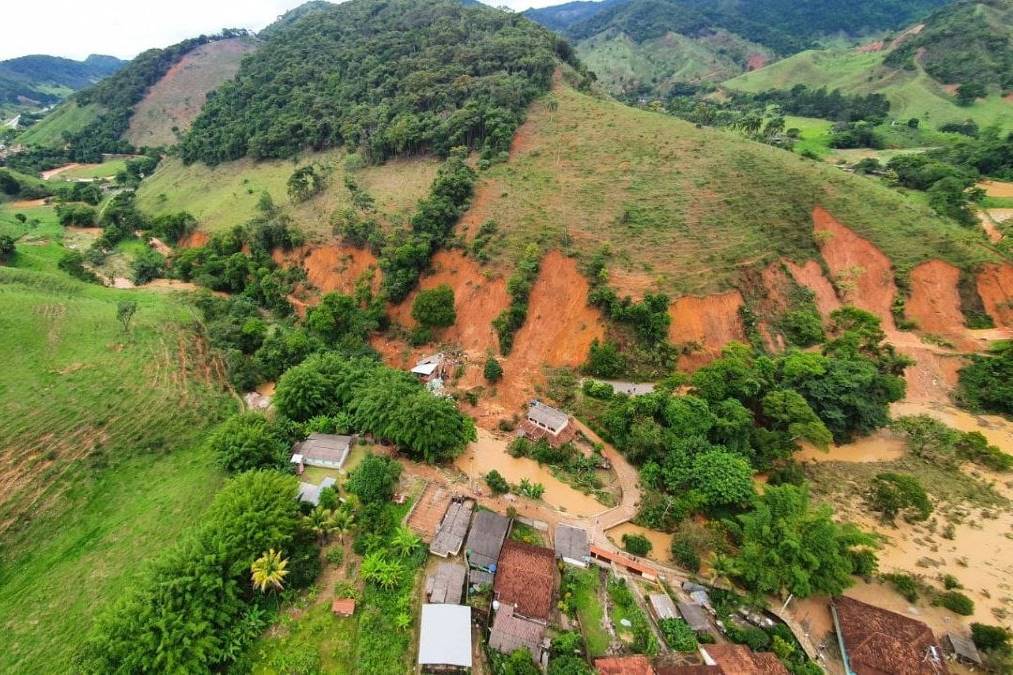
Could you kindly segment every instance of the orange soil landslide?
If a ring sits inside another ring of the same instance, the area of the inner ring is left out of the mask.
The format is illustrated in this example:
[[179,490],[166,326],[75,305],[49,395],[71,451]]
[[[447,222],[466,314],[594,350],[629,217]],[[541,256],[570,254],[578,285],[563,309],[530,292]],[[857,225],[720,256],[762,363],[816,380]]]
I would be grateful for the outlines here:
[[1013,328],[1013,265],[1007,263],[1002,265],[991,264],[985,267],[978,277],[977,282],[978,291],[987,312],[997,325],[1006,328]]
[[1004,181],[984,180],[979,183],[979,187],[985,190],[986,196],[997,197],[1013,197],[1013,182],[1009,181]]
[[911,293],[906,302],[906,314],[908,318],[914,320],[922,330],[941,334],[961,332],[965,321],[960,306],[958,287],[960,272],[958,268],[940,260],[930,260],[915,267],[911,273]]
[[816,207],[813,212],[814,228],[820,242],[823,257],[838,282],[838,288],[844,288],[847,301],[878,316],[881,320],[885,330],[890,331],[895,329],[891,308],[897,289],[894,282],[890,260],[872,244],[835,220],[831,214],[821,207]]
[[796,282],[812,291],[815,296],[815,302],[820,313],[826,318],[832,312],[840,307],[841,303],[833,286],[824,274],[822,268],[816,260],[808,260],[803,266],[789,261],[784,262]]
[[186,235],[179,241],[178,246],[181,248],[198,248],[206,245],[210,238],[207,232],[199,231],[195,231]]
[[733,290],[724,293],[701,297],[685,296],[672,303],[669,312],[672,319],[669,330],[669,340],[676,344],[692,344],[700,348],[679,358],[679,367],[685,370],[695,370],[719,356],[721,350],[729,341],[746,341],[745,331],[739,315],[739,310],[743,303],[743,299],[739,291]]

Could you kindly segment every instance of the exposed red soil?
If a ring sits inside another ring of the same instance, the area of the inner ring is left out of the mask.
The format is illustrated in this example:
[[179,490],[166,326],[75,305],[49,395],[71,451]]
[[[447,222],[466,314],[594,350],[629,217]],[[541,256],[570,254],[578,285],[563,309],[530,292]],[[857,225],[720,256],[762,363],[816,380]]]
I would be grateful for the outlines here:
[[[274,250],[271,257],[280,265],[300,265],[306,270],[308,280],[323,293],[335,291],[351,295],[359,278],[377,265],[376,257],[369,251],[344,244],[331,244],[312,248],[302,247],[288,251]],[[373,274],[373,290],[378,290],[379,274]]]
[[890,260],[872,244],[835,220],[829,212],[818,206],[813,211],[814,228],[821,246],[822,255],[835,278],[837,287],[844,292],[845,300],[878,316],[881,320],[885,330],[890,331],[895,329],[891,308],[897,290],[893,277]]
[[738,290],[733,291],[703,297],[685,296],[672,303],[669,312],[672,320],[669,331],[669,340],[678,345],[692,345],[695,349],[679,358],[680,369],[691,371],[699,368],[720,355],[720,351],[728,342],[746,340],[745,331],[738,312],[744,301]]
[[790,296],[792,289],[791,281],[780,262],[774,262],[762,270],[760,278],[763,288],[763,296],[753,309],[760,318],[758,327],[766,347],[772,351],[782,351],[786,345],[784,339],[770,324],[769,318],[781,316],[791,308]]
[[[496,317],[509,303],[505,280],[501,278],[487,279],[482,269],[474,259],[466,257],[460,250],[438,251],[432,259],[433,272],[420,280],[420,289],[430,289],[445,283],[454,290],[457,321],[454,325],[441,332],[439,336],[441,340],[457,343],[472,356],[483,356],[485,352],[498,350],[498,342],[491,324]],[[411,307],[417,292],[413,292],[405,301],[390,310],[391,317],[403,325],[414,328],[415,322],[411,317]]]
[[10,208],[16,209],[25,208],[31,208],[40,206],[44,206],[46,203],[46,198],[38,198],[40,199],[14,201],[9,204]]
[[822,268],[816,260],[808,260],[803,266],[789,261],[784,262],[790,273],[797,283],[811,290],[814,294],[817,307],[825,319],[830,313],[839,308],[841,303],[833,286],[824,274]]
[[1013,265],[1007,263],[1002,265],[987,265],[978,276],[977,283],[978,292],[988,314],[999,327],[1013,328]]
[[[977,185],[985,190],[986,196],[997,197],[1003,197],[1008,198],[1013,197],[1013,182],[1005,181],[983,180]],[[1009,94],[1006,98],[1012,101],[1013,94]]]
[[[947,402],[958,381],[958,372],[966,363],[964,358],[956,354],[946,354],[929,346],[904,345],[897,345],[898,351],[915,360],[915,365],[907,368],[904,374],[907,385],[907,392],[904,400],[916,402]],[[895,336],[891,336],[890,342],[896,342]]]
[[879,40],[871,42],[856,47],[855,50],[860,53],[870,53],[882,51],[885,46],[885,42],[882,40]]
[[747,71],[757,70],[764,67],[768,63],[768,59],[764,54],[754,53],[747,57],[746,67]]
[[982,227],[989,239],[994,244],[1000,242],[1004,237],[990,216],[989,211],[978,211],[977,216]]
[[179,242],[179,247],[184,248],[198,248],[206,245],[210,238],[207,232],[199,231],[194,231],[184,236]]
[[47,180],[67,171],[81,167],[95,167],[100,166],[97,164],[70,163],[41,172],[40,175],[43,180]]
[[931,260],[916,266],[911,273],[911,293],[906,302],[906,316],[915,321],[920,329],[936,334],[963,333],[964,319],[960,306],[958,287],[960,272],[958,268],[940,260]]

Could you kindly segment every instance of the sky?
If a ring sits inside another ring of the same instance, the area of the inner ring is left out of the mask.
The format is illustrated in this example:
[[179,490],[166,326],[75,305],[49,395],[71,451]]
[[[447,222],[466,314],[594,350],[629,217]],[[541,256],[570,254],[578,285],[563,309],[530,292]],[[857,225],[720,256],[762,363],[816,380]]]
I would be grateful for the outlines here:
[[[0,20],[3,27],[0,39],[0,60],[30,54],[46,54],[81,59],[93,53],[107,54],[127,59],[148,48],[167,46],[196,35],[213,33],[224,27],[246,28],[259,31],[285,11],[302,4],[303,0],[104,0],[94,3],[83,0],[5,1]],[[486,4],[509,7],[516,10],[560,4],[567,0],[484,0]]]

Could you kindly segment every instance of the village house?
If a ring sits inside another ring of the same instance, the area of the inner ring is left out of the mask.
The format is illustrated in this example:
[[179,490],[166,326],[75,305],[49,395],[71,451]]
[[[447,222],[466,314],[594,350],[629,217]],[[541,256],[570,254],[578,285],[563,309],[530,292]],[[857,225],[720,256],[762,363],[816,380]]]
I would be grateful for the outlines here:
[[465,547],[466,557],[470,567],[476,570],[483,570],[490,573],[495,573],[497,564],[510,524],[510,519],[495,512],[482,510],[475,513]]
[[509,605],[501,605],[496,611],[489,637],[489,647],[505,654],[510,654],[521,648],[528,650],[535,662],[540,663],[543,657],[546,645],[546,625],[520,617],[515,614],[513,606]]
[[475,504],[474,500],[455,498],[451,502],[430,545],[430,553],[441,557],[456,556],[460,551],[467,533],[471,517]]
[[705,664],[711,666],[717,666],[721,675],[789,675],[789,672],[773,652],[755,652],[745,645],[735,644],[709,644],[700,646],[700,652],[704,656]]
[[648,598],[651,609],[657,620],[680,618],[675,604],[671,598],[667,593],[659,592],[649,594]]
[[305,466],[311,466],[334,469],[341,469],[348,456],[354,437],[350,436],[316,433],[311,433],[308,438],[293,445],[291,463],[296,465],[297,474],[302,474]]
[[958,661],[972,668],[982,666],[982,658],[970,636],[949,632],[943,637],[942,644],[945,651]]
[[472,665],[472,646],[471,613],[470,607],[453,604],[422,604],[418,658],[418,665],[423,672],[449,671],[470,669]]
[[501,605],[513,605],[515,614],[527,619],[543,623],[548,623],[552,610],[556,571],[554,554],[552,550],[516,541],[507,541],[502,548],[496,571],[494,583],[494,599]]
[[595,668],[599,675],[654,675],[655,671],[649,659],[642,655],[633,655],[629,656],[618,656],[598,658],[594,662]]
[[839,597],[831,601],[830,608],[846,673],[850,675],[878,675],[882,673],[901,675],[941,675],[949,672],[940,647],[931,630],[925,623],[848,597]]
[[547,405],[537,400],[533,400],[529,404],[525,419],[521,421],[517,431],[518,435],[534,441],[545,439],[552,447],[558,447],[573,440],[576,434],[575,428],[568,415],[562,411]]
[[442,352],[426,357],[417,362],[418,363],[409,371],[421,381],[427,383],[435,379],[445,380],[448,376],[450,360],[444,353]]
[[563,524],[556,526],[554,534],[554,545],[556,557],[568,564],[583,568],[587,568],[590,557],[590,547],[586,530]]
[[334,478],[330,477],[325,477],[318,486],[307,482],[299,482],[298,500],[315,506],[319,505],[320,497],[320,493],[327,488],[336,486],[336,482]]
[[466,574],[466,568],[462,565],[450,562],[443,562],[438,565],[435,573],[427,577],[425,584],[425,590],[427,601],[432,604],[460,604],[462,599]]

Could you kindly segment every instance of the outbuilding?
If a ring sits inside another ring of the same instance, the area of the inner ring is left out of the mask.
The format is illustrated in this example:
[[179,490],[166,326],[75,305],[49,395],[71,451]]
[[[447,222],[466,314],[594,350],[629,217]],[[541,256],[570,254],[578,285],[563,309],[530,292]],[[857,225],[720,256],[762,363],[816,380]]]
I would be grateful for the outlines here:
[[587,566],[590,559],[590,546],[586,530],[568,525],[561,524],[556,527],[554,535],[554,544],[556,557],[569,564],[583,568]]
[[424,670],[470,669],[472,665],[472,648],[471,609],[467,606],[452,604],[423,604],[422,608],[419,641],[418,664]]
[[293,444],[291,463],[296,465],[298,473],[302,474],[304,466],[311,466],[334,469],[341,469],[348,456],[354,438],[350,436],[316,433],[312,433],[303,441]]

